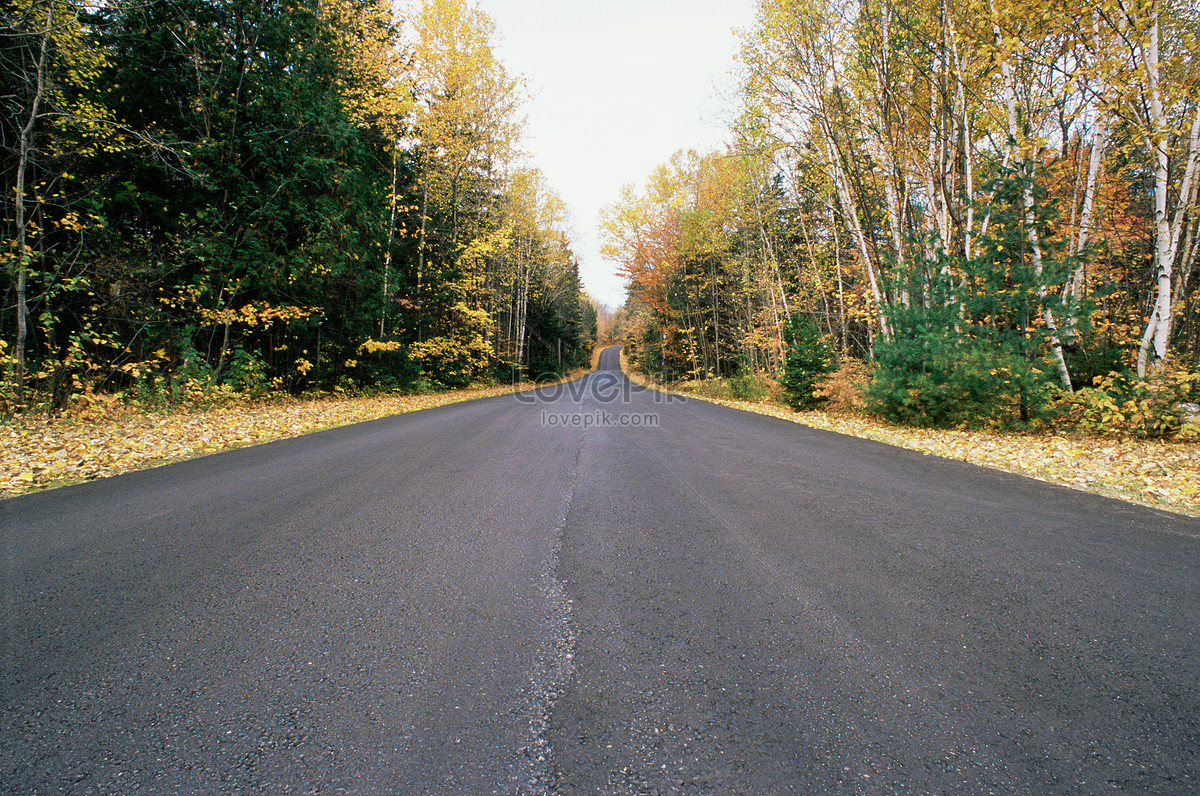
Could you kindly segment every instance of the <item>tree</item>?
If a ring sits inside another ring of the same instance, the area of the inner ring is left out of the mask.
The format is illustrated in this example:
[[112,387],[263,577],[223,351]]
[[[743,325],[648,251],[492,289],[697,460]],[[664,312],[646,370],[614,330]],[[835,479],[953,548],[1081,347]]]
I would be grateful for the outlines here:
[[[1038,262],[1028,257],[1029,238],[1028,178],[1018,170],[987,186],[994,202],[988,234],[977,239],[971,259],[936,248],[934,259],[922,259],[892,274],[912,294],[925,300],[890,308],[897,336],[879,347],[876,374],[868,389],[868,398],[877,412],[896,420],[917,425],[1019,425],[1045,416],[1054,397],[1058,364],[1053,345],[1057,337],[1053,327],[1042,323],[1047,313],[1062,309],[1044,289],[1045,282],[1065,279],[1075,266],[1063,240],[1051,241],[1046,234],[1053,221],[1053,209],[1040,200],[1033,205],[1036,239],[1047,241]],[[1034,199],[1044,199],[1044,191],[1033,191]]]
[[81,4],[67,0],[13,0],[0,28],[0,73],[9,87],[0,98],[5,118],[2,138],[7,151],[4,161],[4,195],[10,211],[5,214],[6,239],[11,242],[3,256],[15,282],[16,326],[14,353],[15,365],[12,384],[18,405],[23,403],[26,371],[26,349],[29,330],[28,285],[35,247],[39,247],[47,222],[39,208],[55,190],[59,165],[70,147],[72,134],[79,136],[84,147],[94,144],[102,134],[112,135],[112,119],[104,107],[90,102],[84,93],[105,63],[105,55],[90,44],[82,16],[89,10]]
[[780,376],[780,382],[784,389],[789,406],[798,411],[815,408],[821,403],[816,391],[819,381],[832,370],[832,352],[814,323],[801,313],[793,313],[784,332],[788,348],[785,364]]
[[468,377],[485,371],[492,351],[486,341],[491,320],[480,289],[486,281],[487,263],[506,247],[508,234],[490,210],[503,190],[505,169],[515,155],[521,123],[516,115],[521,101],[520,86],[496,59],[491,44],[495,24],[485,13],[461,0],[425,0],[415,18],[414,85],[416,100],[415,123],[419,218],[415,267],[410,279],[411,299],[418,313],[415,354],[435,368],[447,368]]

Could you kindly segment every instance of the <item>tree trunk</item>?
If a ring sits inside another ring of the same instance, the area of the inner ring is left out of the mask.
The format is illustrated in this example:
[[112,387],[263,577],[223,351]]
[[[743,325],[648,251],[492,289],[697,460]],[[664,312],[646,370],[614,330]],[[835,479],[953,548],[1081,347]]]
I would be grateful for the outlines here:
[[[1084,191],[1083,202],[1079,223],[1079,231],[1073,242],[1072,253],[1078,255],[1085,249],[1090,236],[1092,219],[1096,194],[1098,190],[1099,173],[1107,146],[1107,123],[1103,112],[1098,110]],[[1070,295],[1077,300],[1082,297],[1084,277],[1083,265],[1081,261],[1077,266],[1070,280]]]
[[418,321],[417,329],[418,333],[418,342],[423,341],[423,321],[425,314],[422,304],[422,282],[425,263],[425,257],[427,237],[428,202],[428,172],[422,180],[422,196],[421,219],[418,246],[418,257],[415,294],[416,298],[416,310]]
[[34,78],[34,95],[30,104],[29,114],[19,133],[18,158],[14,191],[14,219],[17,237],[16,307],[17,313],[17,324],[14,357],[15,363],[13,378],[16,405],[24,405],[24,386],[26,371],[26,343],[28,335],[28,316],[27,293],[28,272],[31,259],[26,228],[26,184],[27,172],[32,168],[35,130],[41,111],[41,105],[45,90],[47,53],[51,32],[53,28],[55,7],[52,2],[48,7],[45,28],[41,34]]
[[1042,306],[1044,321],[1050,333],[1050,345],[1055,358],[1062,386],[1068,393],[1073,392],[1073,387],[1058,334],[1057,325],[1047,298],[1048,294],[1043,277],[1044,269],[1042,248],[1036,226],[1036,221],[1034,212],[1033,175],[1029,173],[1024,181],[1023,193],[1024,219],[1027,239],[1030,245],[1034,264],[1034,277],[1036,282],[1038,296]]
[[1177,281],[1173,294],[1181,297],[1185,295],[1189,284],[1191,274],[1195,267],[1195,262],[1198,232],[1197,207],[1200,202],[1200,180],[1193,180],[1192,194],[1189,200],[1189,210],[1185,223],[1186,234],[1182,248],[1183,254],[1177,274]]
[[[1044,321],[1050,333],[1050,346],[1055,358],[1062,386],[1068,392],[1074,392],[1058,335],[1057,325],[1046,297],[1047,293],[1043,278],[1044,268],[1042,248],[1036,226],[1033,191],[1036,163],[1032,142],[1025,142],[1018,125],[1015,82],[1010,61],[1006,57],[1001,64],[1004,96],[1007,110],[1009,145],[1010,150],[1023,149],[1019,156],[1022,175],[1022,199],[1025,236],[1031,248],[1036,286]],[[998,25],[993,21],[993,34],[998,48],[1003,47],[1003,39]],[[989,2],[989,10],[994,11]]]
[[1160,80],[1158,8],[1151,10],[1152,18],[1147,42],[1140,47],[1147,76],[1147,88],[1150,94],[1148,129],[1149,144],[1154,155],[1156,249],[1157,276],[1156,281],[1156,297],[1138,353],[1137,372],[1140,378],[1145,378],[1151,346],[1160,361],[1168,356],[1172,329],[1173,270],[1183,219],[1200,155],[1200,106],[1196,110],[1189,135],[1185,170],[1179,193],[1174,221],[1168,219],[1169,156],[1167,150],[1169,139],[1163,104],[1163,93]]
[[386,333],[386,321],[390,299],[389,288],[390,268],[394,238],[397,210],[398,152],[399,145],[393,136],[392,147],[392,169],[390,189],[390,209],[387,245],[384,257],[384,268],[382,292],[382,307],[380,321],[380,338],[384,337]]
[[712,266],[712,272],[710,290],[712,301],[712,312],[714,327],[714,359],[715,375],[721,377],[720,340],[720,330],[718,308],[718,300],[717,277],[716,263],[713,259]]
[[857,208],[850,191],[840,161],[839,156],[835,150],[831,131],[827,129],[825,133],[826,137],[826,154],[837,192],[843,211],[843,215],[857,244],[859,253],[877,308],[880,329],[886,340],[891,338],[891,334],[884,310],[885,304],[870,255],[866,238],[858,217]]

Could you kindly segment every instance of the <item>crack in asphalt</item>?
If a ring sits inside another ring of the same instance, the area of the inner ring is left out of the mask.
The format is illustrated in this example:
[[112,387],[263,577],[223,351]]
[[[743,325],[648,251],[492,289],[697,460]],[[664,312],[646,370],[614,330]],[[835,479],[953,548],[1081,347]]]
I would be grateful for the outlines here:
[[537,645],[524,696],[529,739],[510,766],[510,780],[515,796],[555,796],[558,780],[552,747],[546,735],[555,705],[570,685],[575,669],[574,662],[577,634],[573,621],[573,603],[559,574],[563,535],[579,483],[579,466],[582,447],[577,452],[567,485],[559,519],[551,535],[551,547],[536,579],[535,588],[541,600],[544,613],[540,618],[543,624],[537,636]]

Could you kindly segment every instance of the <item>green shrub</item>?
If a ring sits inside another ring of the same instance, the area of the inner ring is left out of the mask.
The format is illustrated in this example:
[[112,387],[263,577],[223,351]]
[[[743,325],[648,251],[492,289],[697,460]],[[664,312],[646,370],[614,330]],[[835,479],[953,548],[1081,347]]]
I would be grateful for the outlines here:
[[822,399],[817,390],[817,386],[832,369],[832,354],[829,346],[813,322],[801,313],[793,313],[784,332],[788,350],[780,380],[784,393],[784,401],[795,410],[813,409],[820,405]]
[[767,399],[769,395],[769,385],[765,377],[750,370],[739,368],[738,372],[728,380],[730,391],[735,399],[751,402],[761,402]]
[[270,381],[267,375],[267,364],[252,353],[241,347],[237,347],[231,356],[222,381],[247,397],[257,397],[266,393],[271,387]]
[[[876,345],[877,371],[866,393],[869,408],[887,419],[922,426],[985,426],[1018,427],[1048,419],[1056,410],[1062,384],[1054,351],[1056,339],[1071,344],[1087,335],[1087,306],[1062,302],[1057,291],[1046,286],[1061,285],[1080,261],[1053,237],[1054,210],[1040,186],[1029,184],[1030,176],[1007,171],[989,184],[994,200],[986,209],[992,221],[988,234],[980,236],[970,258],[947,252],[936,238],[922,248],[927,254],[903,268],[896,268],[885,280],[890,294],[905,298],[884,307],[891,334]],[[1036,201],[1032,211],[1041,241],[1040,265],[1030,253],[1024,195],[1030,186]],[[1052,332],[1045,318],[1051,313],[1059,332]]]
[[1049,417],[1057,393],[1052,365],[1040,360],[1030,360],[987,338],[962,335],[951,327],[927,328],[922,335],[907,334],[893,342],[881,344],[877,351],[878,368],[865,392],[867,408],[888,420],[921,427],[971,427],[992,426],[1007,427]]

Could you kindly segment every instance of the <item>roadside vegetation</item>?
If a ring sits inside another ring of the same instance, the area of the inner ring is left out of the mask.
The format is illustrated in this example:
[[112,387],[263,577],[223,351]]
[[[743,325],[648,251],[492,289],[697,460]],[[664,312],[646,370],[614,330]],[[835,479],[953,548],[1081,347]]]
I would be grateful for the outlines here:
[[612,318],[583,292],[564,204],[522,153],[523,82],[494,57],[494,23],[468,0],[141,3],[13,0],[0,22],[0,419],[5,444],[0,491],[7,494],[429,404],[584,367],[598,339],[620,340],[633,366],[673,389],[877,436],[971,460],[989,451],[1023,473],[1193,510],[1200,409],[1200,20],[1195,3],[1016,0],[889,3],[759,0],[756,23],[742,33],[741,109],[720,152],[679,152],[638,186],[627,186],[602,216],[603,249],[628,281],[628,301]]
[[[0,496],[12,496],[114,475],[344,425],[529,388],[523,385],[479,385],[464,390],[411,393],[328,393],[291,396],[284,393],[252,398],[227,389],[214,392],[195,391],[188,402],[170,407],[136,405],[113,395],[90,395],[75,401],[70,412],[49,416],[41,413],[12,418],[0,427],[0,443],[6,453],[0,463]],[[1200,516],[1200,442],[1167,441],[1131,436],[1098,436],[1081,429],[1014,432],[990,429],[935,429],[899,425],[868,414],[863,396],[866,371],[853,365],[819,379],[813,389],[814,408],[793,409],[785,385],[764,375],[674,382],[665,386],[633,369],[623,354],[622,367],[630,378],[641,384],[818,428],[870,439],[934,455],[961,460],[1178,513]],[[590,360],[594,370],[600,350],[597,346]],[[577,378],[584,371],[575,371],[563,379]]]
[[[282,392],[253,398],[227,389],[207,393],[196,391],[189,401],[169,407],[150,407],[129,402],[116,395],[90,395],[74,402],[70,411],[50,416],[41,413],[15,417],[0,425],[0,447],[5,451],[0,463],[0,498],[106,477],[336,427],[474,399],[502,395],[534,387],[530,381],[516,384],[475,385],[459,390],[435,390],[405,393],[376,391],[351,394],[341,391],[292,396]],[[562,378],[575,379],[585,371],[578,369]]]
[[385,415],[506,391],[537,376],[568,374],[587,365],[603,310],[582,289],[564,204],[522,153],[524,84],[494,56],[492,19],[466,0],[414,0],[398,3],[299,0],[283,4],[197,0],[174,3],[15,0],[0,17],[0,297],[0,494],[12,495]]
[[615,324],[632,365],[670,388],[971,460],[989,457],[1009,468],[1064,483],[1194,510],[1196,441],[1200,434],[1200,137],[1200,21],[1194,3],[1096,1],[1082,6],[1039,0],[877,3],[818,0],[760,0],[757,22],[742,34],[741,113],[730,129],[730,146],[714,152],[681,151],[609,206],[601,229],[607,250],[629,281],[629,297]]
[[491,18],[465,0],[251,2],[195,0],[168,3],[14,0],[0,16],[0,371],[0,417],[61,413],[79,417],[115,396],[135,406],[173,408],[230,390],[245,398],[335,390],[425,393],[567,371],[585,365],[596,336],[597,307],[582,290],[564,203],[522,154],[524,85],[495,58]]

